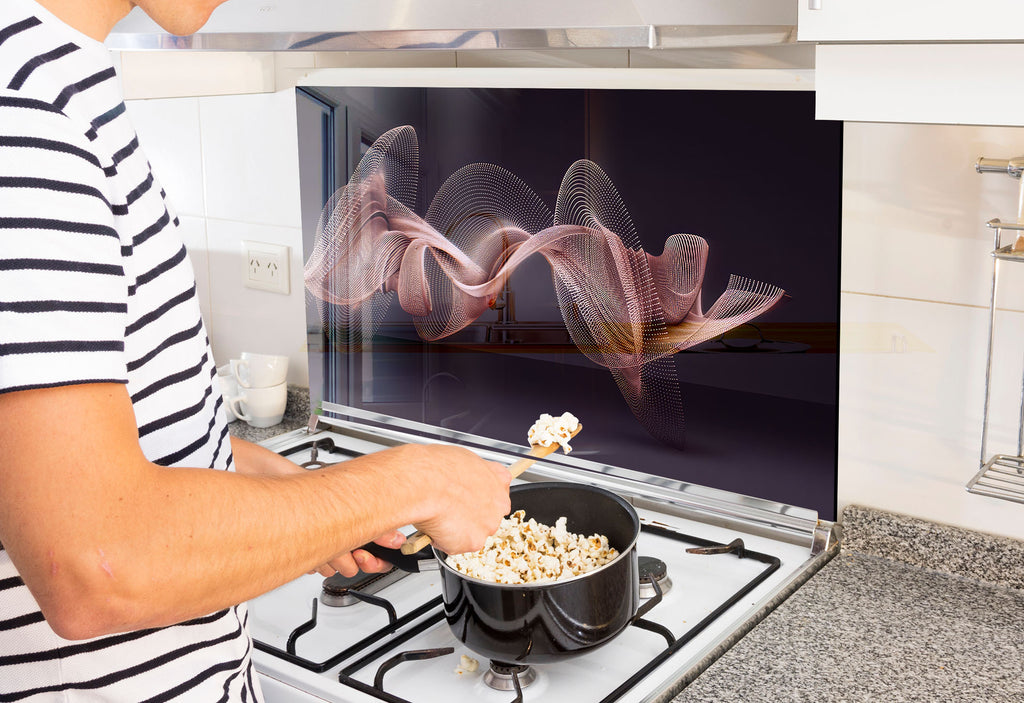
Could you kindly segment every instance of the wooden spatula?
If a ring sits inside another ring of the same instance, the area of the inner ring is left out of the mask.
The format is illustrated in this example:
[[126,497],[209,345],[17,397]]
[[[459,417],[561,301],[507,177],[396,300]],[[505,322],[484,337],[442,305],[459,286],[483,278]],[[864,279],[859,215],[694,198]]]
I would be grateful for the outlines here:
[[[509,471],[513,479],[519,476],[538,460],[547,456],[554,452],[561,446],[557,443],[553,443],[549,446],[537,445],[531,445],[529,456],[521,458],[509,466]],[[418,552],[432,542],[428,534],[418,531],[408,537],[406,542],[401,546],[400,551],[404,554],[412,554]],[[578,423],[576,428],[569,437],[575,437],[582,429],[582,423]]]

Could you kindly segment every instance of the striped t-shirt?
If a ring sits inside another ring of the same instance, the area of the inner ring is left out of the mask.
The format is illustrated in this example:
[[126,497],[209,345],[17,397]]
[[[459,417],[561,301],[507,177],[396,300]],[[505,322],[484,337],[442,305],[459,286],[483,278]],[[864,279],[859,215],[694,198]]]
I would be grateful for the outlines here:
[[[193,272],[177,229],[179,224],[152,172],[128,117],[110,55],[103,45],[64,24],[32,0],[1,0],[0,5],[0,393],[84,383],[113,382],[126,384],[137,420],[140,444],[149,461],[162,465],[231,469],[230,443],[212,356],[200,315]],[[75,642],[62,639],[51,630],[6,552],[0,548],[0,703],[11,701],[251,701],[259,699],[243,605],[177,625]],[[65,443],[70,456],[75,451],[73,437],[55,431],[53,441]]]

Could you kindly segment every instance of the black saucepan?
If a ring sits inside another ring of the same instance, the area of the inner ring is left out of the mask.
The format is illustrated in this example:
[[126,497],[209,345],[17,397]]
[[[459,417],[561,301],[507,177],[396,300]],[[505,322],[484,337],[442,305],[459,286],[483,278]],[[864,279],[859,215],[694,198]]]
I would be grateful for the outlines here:
[[[440,564],[445,615],[453,634],[473,651],[492,660],[518,664],[545,663],[588,651],[612,639],[653,605],[651,601],[639,609],[639,579],[636,544],[641,527],[635,510],[623,498],[600,488],[568,483],[533,483],[514,486],[511,490],[512,511],[523,509],[527,517],[552,526],[562,515],[567,518],[567,530],[581,535],[604,534],[620,555],[613,561],[586,574],[565,580],[533,584],[500,584],[469,577],[445,564],[446,553],[431,546],[426,552]],[[406,570],[419,570],[399,551],[370,546],[372,552]]]

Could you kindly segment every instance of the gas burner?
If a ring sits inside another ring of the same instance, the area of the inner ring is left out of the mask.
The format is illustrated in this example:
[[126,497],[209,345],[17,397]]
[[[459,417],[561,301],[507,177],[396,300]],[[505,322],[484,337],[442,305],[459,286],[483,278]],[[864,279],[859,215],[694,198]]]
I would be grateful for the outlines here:
[[653,578],[657,583],[663,595],[672,588],[672,582],[668,575],[665,562],[654,557],[639,556],[638,560],[640,584],[640,597],[646,599],[653,597],[656,593],[649,579]]
[[314,440],[298,443],[277,453],[286,458],[309,450],[309,458],[303,462],[296,458],[290,459],[307,470],[315,470],[346,460],[324,461],[317,456],[322,452],[333,455],[341,455],[347,458],[356,458],[364,453],[347,447],[338,446],[331,437],[321,437]]
[[314,441],[310,448],[310,456],[309,460],[299,465],[304,469],[313,470],[324,468],[339,462],[325,462],[318,459],[318,452],[320,448],[327,452],[337,451],[334,442],[329,437],[325,439]]
[[524,689],[537,680],[537,671],[529,665],[515,665],[491,660],[489,669],[483,676],[484,683],[491,688],[500,691],[512,691],[516,690],[514,679],[518,678],[519,686]]
[[353,577],[346,577],[339,573],[324,579],[319,599],[323,605],[333,607],[346,607],[366,600],[363,596],[374,594],[408,575],[405,572],[395,568],[387,572],[380,574],[376,573],[372,574],[360,573]]

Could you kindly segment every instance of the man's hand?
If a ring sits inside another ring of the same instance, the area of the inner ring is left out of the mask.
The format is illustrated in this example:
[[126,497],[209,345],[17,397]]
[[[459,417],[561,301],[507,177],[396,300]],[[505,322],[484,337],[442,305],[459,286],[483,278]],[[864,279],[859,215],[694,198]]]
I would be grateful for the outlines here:
[[426,503],[426,514],[413,522],[415,527],[429,535],[435,546],[448,553],[459,553],[481,549],[487,537],[493,535],[499,526],[501,520],[510,510],[509,488],[511,477],[507,468],[500,464],[483,459],[467,449],[448,445],[408,445],[388,451],[404,451],[402,461],[407,468],[408,480],[417,482],[422,487]]
[[[487,537],[496,532],[502,517],[510,511],[509,487],[511,479],[506,466],[483,459],[468,449],[442,444],[408,444],[381,451],[376,454],[391,471],[387,480],[411,485],[420,497],[422,518],[414,519],[413,526],[429,535],[436,546],[450,554],[480,549]],[[282,475],[310,472],[265,448],[233,437],[231,445],[238,473]],[[392,566],[361,549],[337,555],[315,571],[329,577],[336,571],[346,576],[354,576],[359,569],[367,573],[387,571]],[[387,532],[373,541],[386,547],[397,548],[406,540],[399,532]],[[339,464],[331,470],[345,470],[345,464]]]
[[[391,564],[378,558],[363,549],[357,549],[350,552],[344,552],[316,570],[316,572],[326,577],[333,576],[336,572],[348,577],[354,576],[360,571],[367,573],[380,573],[388,571],[392,568]],[[406,540],[405,534],[395,530],[373,540],[378,545],[389,548],[398,549]]]

